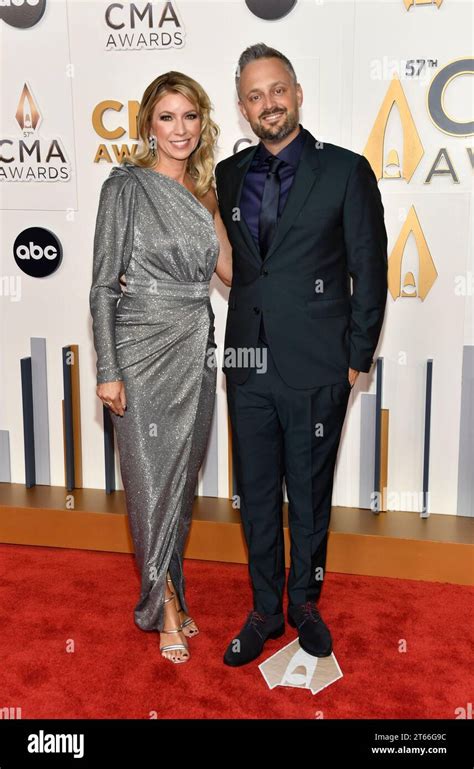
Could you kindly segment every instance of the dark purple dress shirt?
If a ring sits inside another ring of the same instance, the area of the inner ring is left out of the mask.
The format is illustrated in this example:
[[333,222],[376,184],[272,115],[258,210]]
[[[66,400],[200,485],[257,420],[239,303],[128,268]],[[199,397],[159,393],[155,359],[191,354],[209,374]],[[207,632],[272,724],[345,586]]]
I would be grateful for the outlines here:
[[[261,204],[265,182],[269,166],[265,163],[266,158],[272,154],[267,149],[262,142],[260,142],[251,163],[244,180],[240,202],[240,211],[254,238],[259,248],[259,219]],[[283,160],[285,164],[279,168],[280,188],[278,218],[280,218],[289,193],[300,158],[307,132],[300,123],[300,131],[296,137],[275,156]]]

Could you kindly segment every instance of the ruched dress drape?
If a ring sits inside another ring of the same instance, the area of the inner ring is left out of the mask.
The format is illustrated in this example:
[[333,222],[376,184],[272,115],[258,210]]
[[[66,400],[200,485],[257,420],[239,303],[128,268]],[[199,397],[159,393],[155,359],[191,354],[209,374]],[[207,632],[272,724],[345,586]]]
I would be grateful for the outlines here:
[[[90,297],[94,342],[97,355],[97,383],[123,379],[128,404],[123,417],[111,413],[117,437],[121,471],[137,566],[141,574],[141,594],[133,613],[136,625],[144,630],[163,630],[166,577],[168,570],[183,609],[187,612],[182,554],[189,529],[198,472],[204,456],[210,430],[216,387],[214,316],[209,297],[209,285],[220,249],[212,215],[183,184],[159,172],[126,163],[112,169],[101,189],[94,240],[93,273]],[[119,278],[124,273],[127,287],[122,294]]]

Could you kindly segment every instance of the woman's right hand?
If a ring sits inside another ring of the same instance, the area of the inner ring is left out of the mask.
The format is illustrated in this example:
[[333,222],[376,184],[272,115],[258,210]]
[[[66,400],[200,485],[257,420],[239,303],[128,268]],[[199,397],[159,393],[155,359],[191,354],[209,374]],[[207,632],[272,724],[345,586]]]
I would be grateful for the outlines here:
[[96,391],[97,395],[107,408],[108,407],[115,415],[123,416],[126,406],[126,401],[125,386],[123,381],[117,380],[118,381],[107,382],[97,385]]

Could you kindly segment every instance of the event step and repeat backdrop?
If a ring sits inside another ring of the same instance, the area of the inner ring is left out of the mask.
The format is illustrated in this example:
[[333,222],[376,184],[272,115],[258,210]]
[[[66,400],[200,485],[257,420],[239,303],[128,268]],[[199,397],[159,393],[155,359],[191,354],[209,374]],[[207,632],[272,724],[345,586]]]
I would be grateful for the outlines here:
[[[361,374],[351,396],[337,465],[333,504],[369,508],[374,476],[374,443],[377,404],[389,413],[386,509],[422,512],[425,490],[428,513],[474,515],[474,365],[472,225],[473,113],[472,2],[456,0],[384,0],[345,2],[334,0],[178,0],[174,2],[59,0],[0,0],[1,90],[0,183],[1,194],[1,286],[0,481],[13,483],[68,485],[106,489],[106,466],[114,465],[117,489],[121,486],[117,455],[95,388],[95,362],[88,299],[91,278],[93,237],[100,186],[112,167],[137,144],[136,117],[142,93],[151,80],[173,68],[197,79],[210,95],[220,132],[217,161],[257,141],[238,109],[233,75],[239,55],[248,45],[261,41],[282,51],[291,60],[305,95],[299,121],[320,140],[341,145],[367,156],[379,181],[389,239],[389,292],[385,322],[377,352],[378,363],[369,374]],[[229,290],[214,276],[211,286],[219,367],[213,427],[197,490],[202,496],[233,496],[224,375],[220,370]],[[67,374],[68,355],[74,358],[76,374]]]

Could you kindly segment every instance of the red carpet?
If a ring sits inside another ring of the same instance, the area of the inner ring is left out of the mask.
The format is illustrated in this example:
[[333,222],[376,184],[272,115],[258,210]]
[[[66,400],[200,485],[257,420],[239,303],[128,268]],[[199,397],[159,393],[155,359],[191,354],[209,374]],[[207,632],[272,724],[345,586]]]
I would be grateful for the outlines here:
[[[221,661],[224,650],[251,608],[247,566],[185,560],[188,605],[202,632],[190,641],[191,661],[177,666],[161,658],[158,650],[159,634],[140,631],[133,622],[133,608],[138,598],[138,575],[131,555],[0,544],[0,622],[1,642],[0,707],[21,708],[21,718],[150,718],[155,711],[158,718],[312,718],[321,710],[325,719],[456,718],[455,710],[472,702],[472,624],[473,588],[446,584],[329,574],[319,609],[333,634],[335,655],[345,676],[314,697],[308,690],[278,687],[270,692],[257,665],[295,637],[295,630],[287,626],[286,636],[268,643],[260,660],[237,670],[225,667]],[[399,653],[399,639],[406,639],[407,653]],[[75,649],[71,654],[66,650],[73,641]]]

